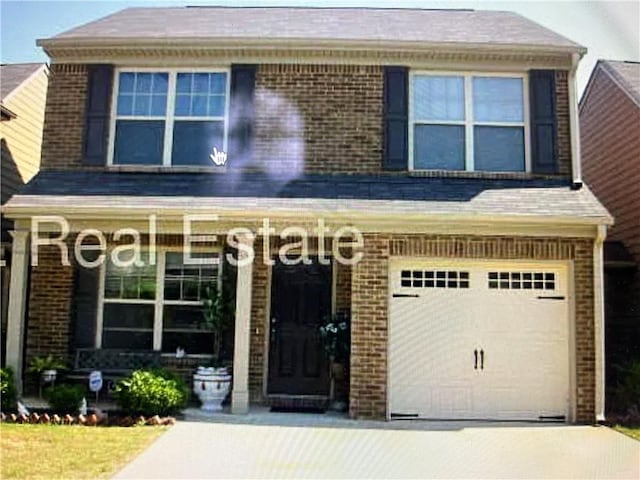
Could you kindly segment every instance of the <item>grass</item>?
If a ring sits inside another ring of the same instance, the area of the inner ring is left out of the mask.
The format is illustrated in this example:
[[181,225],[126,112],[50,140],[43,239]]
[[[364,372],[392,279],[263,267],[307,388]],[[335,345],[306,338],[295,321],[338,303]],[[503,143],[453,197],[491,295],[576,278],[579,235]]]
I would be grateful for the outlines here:
[[640,441],[640,426],[630,427],[628,427],[617,425],[613,427],[615,430],[639,441]]
[[117,427],[95,427],[5,424],[0,425],[0,478],[7,479],[100,478],[110,477],[149,445],[165,431],[168,427],[135,427],[131,428]]

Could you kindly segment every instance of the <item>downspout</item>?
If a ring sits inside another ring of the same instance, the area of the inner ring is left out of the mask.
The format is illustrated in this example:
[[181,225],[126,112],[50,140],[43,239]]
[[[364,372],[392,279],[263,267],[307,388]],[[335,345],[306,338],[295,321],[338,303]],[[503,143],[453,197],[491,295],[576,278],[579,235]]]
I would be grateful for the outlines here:
[[570,124],[571,149],[572,169],[573,178],[572,185],[572,189],[579,190],[582,186],[581,158],[580,145],[580,132],[579,125],[578,102],[576,87],[576,72],[582,55],[575,52],[572,56],[572,65],[568,75],[569,116]]
[[596,421],[601,422],[605,420],[605,328],[604,301],[603,256],[603,245],[607,232],[607,227],[604,225],[598,225],[593,250],[593,273],[594,295],[594,314],[595,368],[595,407]]

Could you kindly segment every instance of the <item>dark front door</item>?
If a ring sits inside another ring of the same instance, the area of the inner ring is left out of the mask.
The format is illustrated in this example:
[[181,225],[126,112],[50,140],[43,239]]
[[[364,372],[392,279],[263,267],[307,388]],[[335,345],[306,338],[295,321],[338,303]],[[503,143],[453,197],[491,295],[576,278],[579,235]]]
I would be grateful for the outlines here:
[[324,317],[331,314],[331,265],[320,265],[315,257],[312,264],[285,265],[278,261],[273,267],[272,283],[268,394],[300,395],[329,395],[329,381],[328,362],[319,337],[318,329]]

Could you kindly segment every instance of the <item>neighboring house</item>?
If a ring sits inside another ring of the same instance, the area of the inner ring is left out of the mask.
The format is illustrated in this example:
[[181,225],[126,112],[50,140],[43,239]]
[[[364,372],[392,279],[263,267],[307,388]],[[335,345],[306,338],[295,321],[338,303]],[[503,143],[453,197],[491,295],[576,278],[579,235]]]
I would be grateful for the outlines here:
[[[8,199],[22,188],[39,171],[48,78],[48,69],[44,63],[26,63],[22,64],[0,64],[0,138],[1,148],[0,203],[5,204]],[[5,358],[6,318],[8,299],[10,268],[2,268],[1,326],[2,350],[0,357],[3,365]],[[9,260],[11,239],[8,232],[13,226],[2,216],[1,221],[1,258]]]
[[[505,12],[354,9],[249,8],[132,8],[39,42],[52,59],[41,173],[3,209],[15,225],[8,360],[17,368],[37,354],[71,355],[81,347],[161,350],[166,367],[189,372],[211,353],[211,334],[200,327],[202,287],[220,275],[217,266],[189,265],[181,255],[187,214],[205,215],[192,224],[193,235],[219,236],[197,244],[204,260],[223,256],[226,235],[235,227],[232,246],[254,261],[237,266],[231,412],[246,413],[250,403],[313,402],[329,396],[328,361],[318,341],[318,322],[331,311],[351,314],[349,413],[354,417],[549,419],[591,423],[604,412],[602,284],[602,243],[612,218],[581,181],[574,74],[585,48],[516,14]],[[60,221],[40,222],[37,238],[29,233],[30,222],[38,215],[63,215],[71,232],[65,242],[101,249],[97,230],[107,235],[105,248],[125,259],[134,257],[118,248],[136,238],[117,229],[137,228],[144,248],[139,265],[117,266],[111,253],[100,268],[88,268],[71,255],[69,266],[61,266],[60,245],[40,245],[46,233],[60,237]],[[305,238],[310,231],[311,264],[285,265],[277,254],[281,245]],[[324,229],[341,233],[343,246],[329,251],[328,266],[318,259],[332,238]],[[29,291],[25,288],[29,243],[37,242],[38,262],[31,270]],[[186,358],[174,358],[177,346],[186,349]],[[340,256],[357,260],[361,261],[346,266]]]
[[614,386],[617,378],[615,366],[624,364],[633,358],[640,359],[640,224],[640,62],[631,62],[600,60],[595,66],[580,103],[581,144],[585,180],[615,218],[615,225],[611,230],[609,239],[605,244],[605,298],[607,378],[608,384]]

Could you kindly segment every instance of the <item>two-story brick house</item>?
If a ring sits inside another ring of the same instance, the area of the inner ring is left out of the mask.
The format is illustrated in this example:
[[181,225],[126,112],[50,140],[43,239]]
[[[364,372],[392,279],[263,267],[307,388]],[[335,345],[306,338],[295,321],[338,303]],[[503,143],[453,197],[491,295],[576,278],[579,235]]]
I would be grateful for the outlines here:
[[[199,243],[201,257],[222,256],[225,236],[236,227],[232,240],[243,259],[256,257],[237,268],[231,412],[246,412],[250,402],[267,403],[278,398],[323,398],[329,394],[328,365],[318,340],[317,322],[329,312],[351,313],[349,409],[353,417],[553,419],[591,423],[603,412],[601,267],[602,243],[611,217],[581,182],[574,75],[584,48],[515,14],[503,12],[351,9],[243,8],[129,9],[39,42],[52,59],[42,161],[43,171],[4,210],[15,222],[8,359],[16,366],[42,352],[69,355],[80,346],[162,350],[167,365],[177,367],[172,355],[179,345],[188,352],[181,365],[197,366],[198,354],[210,353],[210,336],[197,328],[202,286],[216,277],[218,268],[188,265],[182,255],[183,233],[218,235],[217,242]],[[72,253],[68,267],[60,265],[60,245],[39,245],[46,232],[59,239],[62,223],[70,228],[64,242],[133,258],[117,246],[134,242],[134,228],[144,246],[139,264],[119,267],[111,254],[98,268],[83,267]],[[310,247],[309,264],[286,265],[279,251],[294,239]],[[32,267],[27,291],[28,244],[38,247],[38,265]],[[36,215],[58,215],[65,219],[38,220],[38,239],[28,231]],[[202,215],[190,224],[183,216]]]

